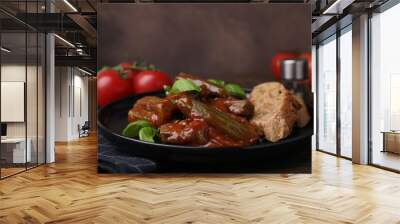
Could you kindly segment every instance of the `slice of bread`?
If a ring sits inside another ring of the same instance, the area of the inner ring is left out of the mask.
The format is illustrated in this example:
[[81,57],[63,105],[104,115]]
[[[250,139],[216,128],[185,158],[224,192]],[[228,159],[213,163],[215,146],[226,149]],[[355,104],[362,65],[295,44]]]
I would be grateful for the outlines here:
[[272,142],[276,142],[288,136],[292,131],[294,125],[298,122],[299,126],[305,125],[308,121],[299,118],[299,111],[303,110],[300,114],[304,113],[304,109],[307,110],[291,91],[287,90],[281,83],[275,82],[266,82],[258,85],[254,87],[250,95],[250,100],[253,104],[255,109],[255,113],[251,121],[259,127],[264,133],[266,139]]
[[297,101],[298,101],[301,106],[297,113],[297,118],[296,125],[301,128],[305,127],[310,121],[311,119],[311,117],[305,104],[304,100],[300,97],[296,95],[295,96]]

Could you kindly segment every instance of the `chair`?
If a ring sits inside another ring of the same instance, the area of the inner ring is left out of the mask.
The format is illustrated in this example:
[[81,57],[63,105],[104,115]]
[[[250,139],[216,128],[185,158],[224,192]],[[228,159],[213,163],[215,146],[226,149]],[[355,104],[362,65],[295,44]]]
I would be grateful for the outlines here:
[[79,138],[84,137],[90,136],[89,135],[90,125],[89,121],[85,121],[85,122],[82,126],[78,125]]

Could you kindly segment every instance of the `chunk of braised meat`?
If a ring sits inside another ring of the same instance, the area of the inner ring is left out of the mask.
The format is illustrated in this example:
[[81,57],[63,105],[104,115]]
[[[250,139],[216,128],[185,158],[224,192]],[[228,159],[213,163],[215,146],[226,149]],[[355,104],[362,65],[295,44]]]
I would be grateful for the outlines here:
[[176,79],[186,79],[190,80],[195,84],[199,86],[200,86],[200,96],[203,97],[216,97],[214,96],[223,97],[227,97],[228,95],[225,91],[224,89],[210,83],[205,80],[199,78],[193,75],[181,72],[177,75]]
[[160,131],[160,138],[163,143],[166,143],[182,145],[194,145],[199,146],[207,144],[209,142],[208,135],[208,126],[206,122],[202,119],[186,119],[188,120],[174,121],[174,122],[161,125],[159,129]]
[[260,134],[255,126],[249,122],[244,118],[228,113],[224,112],[213,107],[199,101],[186,94],[180,94],[173,96],[171,100],[186,117],[191,118],[197,118],[204,119],[208,124],[216,129],[221,133],[227,136],[235,141],[240,143],[240,145],[249,145],[254,143],[259,139]]
[[184,92],[180,92],[182,93],[176,93],[167,95],[166,98],[167,99],[171,101],[178,109],[181,112],[188,118],[194,118],[194,116],[190,116],[190,108],[185,109],[187,108],[183,105],[190,104],[191,104],[192,100],[192,96],[189,95],[191,94]]
[[209,104],[222,111],[231,113],[240,116],[248,118],[252,117],[254,113],[254,107],[252,103],[248,100],[228,99],[218,98],[216,98],[209,101],[210,102]]
[[131,122],[142,119],[149,121],[153,125],[157,127],[168,122],[173,118],[173,114],[176,110],[176,106],[168,99],[164,99],[154,96],[146,96],[138,100],[137,100],[133,107],[128,113],[128,121]]

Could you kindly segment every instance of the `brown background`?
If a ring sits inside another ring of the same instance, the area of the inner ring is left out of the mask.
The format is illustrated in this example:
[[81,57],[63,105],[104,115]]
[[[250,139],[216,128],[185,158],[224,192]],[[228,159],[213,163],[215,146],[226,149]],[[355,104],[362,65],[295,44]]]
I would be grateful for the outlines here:
[[271,59],[279,51],[300,52],[309,52],[311,48],[311,10],[308,4],[265,4],[261,3],[245,4],[238,3],[234,4],[219,3],[207,4],[167,4],[143,3],[141,4],[101,4],[98,14],[99,22],[98,64],[99,68],[105,65],[114,65],[120,62],[141,59],[154,64],[159,68],[171,75],[184,71],[206,77],[218,78],[240,83],[246,87],[250,87],[262,81],[273,80],[271,69]]

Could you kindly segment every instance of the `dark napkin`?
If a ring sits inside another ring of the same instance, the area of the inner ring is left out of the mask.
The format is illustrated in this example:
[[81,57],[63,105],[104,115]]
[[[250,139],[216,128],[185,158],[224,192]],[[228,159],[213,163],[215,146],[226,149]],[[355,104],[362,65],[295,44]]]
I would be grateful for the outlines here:
[[157,164],[151,160],[139,157],[134,157],[131,155],[122,152],[115,144],[104,137],[101,130],[98,130],[98,173],[140,173],[155,172],[157,168]]

